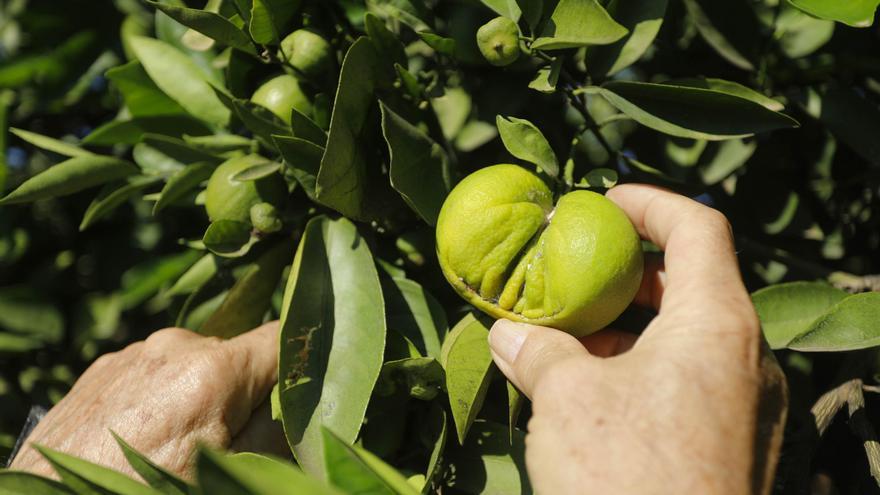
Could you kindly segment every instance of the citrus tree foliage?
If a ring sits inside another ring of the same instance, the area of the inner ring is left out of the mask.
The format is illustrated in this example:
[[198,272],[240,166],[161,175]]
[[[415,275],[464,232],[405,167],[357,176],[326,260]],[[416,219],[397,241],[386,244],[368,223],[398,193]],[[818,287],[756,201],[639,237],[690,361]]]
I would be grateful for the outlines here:
[[[29,402],[56,402],[81,370],[99,353],[143,336],[148,329],[174,325],[228,339],[268,319],[281,318],[279,381],[272,398],[275,416],[284,426],[292,459],[200,451],[195,485],[172,476],[118,439],[127,459],[147,484],[48,449],[42,451],[60,474],[60,483],[10,471],[0,473],[0,491],[14,493],[188,493],[196,487],[207,493],[531,493],[523,461],[527,401],[493,368],[486,341],[490,321],[457,298],[442,278],[435,255],[434,228],[443,199],[460,177],[493,163],[516,163],[539,172],[558,194],[580,188],[602,191],[624,182],[647,182],[676,190],[725,211],[734,226],[744,274],[769,341],[787,372],[792,395],[786,447],[777,477],[779,493],[800,493],[817,470],[834,472],[831,482],[847,493],[867,490],[880,465],[861,387],[821,395],[843,379],[868,380],[875,371],[880,333],[879,262],[880,46],[872,24],[878,1],[784,0],[467,0],[238,0],[66,3],[63,11],[25,0],[0,4],[0,242],[0,447],[8,452]],[[854,443],[827,460],[816,442],[843,404],[848,404],[855,435],[831,430],[836,441]],[[638,332],[651,315],[632,307],[615,326]]]

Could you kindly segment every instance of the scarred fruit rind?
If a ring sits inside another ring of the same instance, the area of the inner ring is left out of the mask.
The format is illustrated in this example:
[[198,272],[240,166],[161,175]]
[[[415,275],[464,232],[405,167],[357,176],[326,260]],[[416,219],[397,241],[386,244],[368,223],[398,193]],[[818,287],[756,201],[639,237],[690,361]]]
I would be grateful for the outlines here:
[[333,67],[333,51],[331,45],[319,34],[309,29],[299,29],[290,34],[280,42],[279,58],[287,60],[290,65],[310,77],[318,77]]
[[448,196],[440,212],[437,227],[437,251],[443,273],[449,282],[464,299],[491,316],[557,328],[578,336],[590,334],[608,325],[630,304],[641,282],[643,258],[639,236],[626,215],[618,206],[600,194],[587,191],[576,191],[563,195],[554,206],[552,193],[540,177],[516,165],[502,164],[481,169],[462,180]]
[[477,44],[484,58],[491,64],[497,66],[506,66],[516,61],[520,54],[519,33],[516,23],[505,17],[497,17],[480,27],[477,32]]
[[251,224],[251,208],[258,203],[282,204],[287,197],[287,188],[283,178],[279,175],[275,174],[257,180],[241,181],[232,178],[238,173],[250,167],[268,161],[264,157],[257,155],[247,155],[232,158],[220,164],[212,174],[207,185],[205,197],[205,208],[211,221],[230,220]]
[[285,74],[270,79],[258,88],[251,97],[252,102],[270,110],[287,124],[291,122],[291,112],[294,108],[303,114],[310,115],[312,111],[312,103],[303,91],[297,79],[291,75]]

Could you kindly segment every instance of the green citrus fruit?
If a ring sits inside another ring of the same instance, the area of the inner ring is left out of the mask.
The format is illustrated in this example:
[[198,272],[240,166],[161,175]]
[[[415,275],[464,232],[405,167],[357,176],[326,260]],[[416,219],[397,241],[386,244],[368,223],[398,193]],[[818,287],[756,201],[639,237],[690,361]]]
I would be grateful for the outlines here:
[[479,309],[494,317],[554,327],[578,336],[587,335],[608,325],[629,305],[640,285],[643,267],[643,257],[639,236],[625,213],[603,195],[587,191],[576,191],[563,195],[554,206],[552,192],[540,177],[516,165],[502,164],[482,169],[468,176],[453,189],[442,206],[437,225],[437,253],[444,276],[461,296]]
[[299,29],[290,34],[281,41],[279,58],[285,59],[295,68],[310,77],[317,77],[328,71],[333,65],[333,51],[331,45],[320,35],[310,29]]
[[253,205],[250,209],[250,220],[255,229],[264,233],[272,233],[281,230],[282,226],[282,222],[275,206],[269,203],[264,202]]
[[484,58],[491,64],[497,66],[506,66],[514,62],[520,56],[519,33],[516,23],[505,17],[497,17],[480,27],[477,32],[477,44]]
[[276,77],[266,82],[255,91],[251,98],[252,102],[268,109],[289,125],[293,108],[304,114],[309,115],[312,110],[312,104],[301,88],[298,81],[294,76],[285,74]]
[[211,221],[226,220],[232,220],[251,224],[251,208],[260,203],[266,202],[278,205],[283,203],[287,195],[287,188],[282,176],[275,174],[256,180],[241,181],[233,179],[236,174],[255,165],[267,162],[266,158],[256,155],[248,155],[229,159],[218,166],[209,179],[206,190],[205,207]]

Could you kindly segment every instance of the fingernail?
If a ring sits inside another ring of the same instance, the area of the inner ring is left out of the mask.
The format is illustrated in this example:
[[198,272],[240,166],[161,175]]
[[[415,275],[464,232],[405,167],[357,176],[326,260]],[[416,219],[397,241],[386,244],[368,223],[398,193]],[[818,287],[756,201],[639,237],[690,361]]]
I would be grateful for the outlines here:
[[525,325],[502,319],[495,322],[490,331],[489,336],[489,344],[496,355],[507,363],[513,363],[517,356],[526,336],[526,330]]

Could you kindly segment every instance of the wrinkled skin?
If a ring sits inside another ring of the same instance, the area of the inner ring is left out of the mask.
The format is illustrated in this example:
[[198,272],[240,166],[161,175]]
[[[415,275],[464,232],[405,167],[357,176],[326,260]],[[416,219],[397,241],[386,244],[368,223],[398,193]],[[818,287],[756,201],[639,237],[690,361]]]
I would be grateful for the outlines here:
[[735,494],[768,493],[780,448],[786,407],[785,379],[763,341],[757,316],[740,277],[729,225],[721,213],[678,195],[650,187],[625,185],[612,189],[607,195],[627,213],[642,236],[664,249],[664,259],[649,263],[635,303],[656,309],[658,314],[640,337],[608,329],[579,340],[554,329],[499,320],[492,328],[489,339],[494,360],[502,372],[534,402],[526,440],[526,463],[536,493],[683,494]]
[[104,355],[94,362],[78,380],[65,398],[52,408],[31,434],[26,445],[13,461],[11,469],[28,471],[47,476],[55,476],[50,466],[31,446],[37,444],[67,453],[130,474],[134,474],[111,435],[111,430],[153,461],[182,476],[190,476],[197,444],[204,444],[220,448],[266,451],[280,455],[286,452],[283,432],[271,418],[267,397],[276,382],[278,323],[271,323],[227,341],[201,336],[191,331],[175,328],[157,331],[144,341],[134,343],[119,352]]

